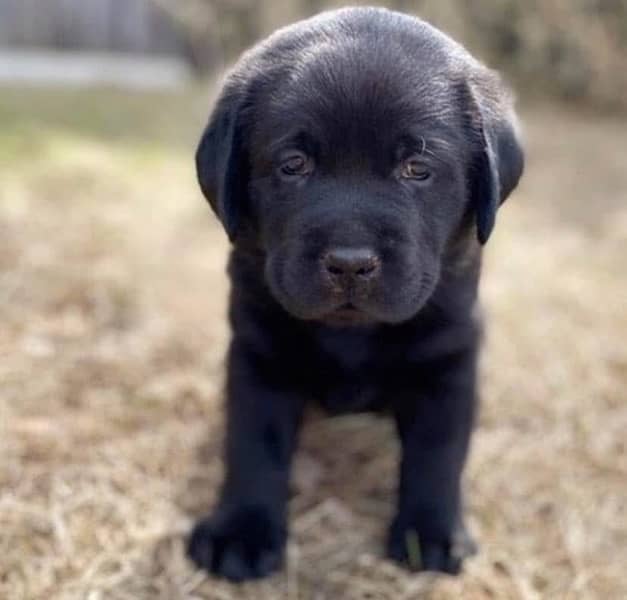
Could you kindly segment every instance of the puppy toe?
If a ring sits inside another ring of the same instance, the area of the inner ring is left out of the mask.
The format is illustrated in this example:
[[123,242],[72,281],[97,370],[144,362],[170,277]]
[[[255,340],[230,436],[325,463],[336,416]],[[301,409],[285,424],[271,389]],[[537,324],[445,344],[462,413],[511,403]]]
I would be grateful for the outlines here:
[[187,552],[190,559],[199,567],[232,581],[241,581],[263,577],[280,568],[282,561],[286,534],[284,527],[271,517],[269,513],[260,507],[241,507],[226,511],[221,511],[212,517],[199,521],[193,529],[188,542]]
[[210,520],[198,522],[193,529],[188,541],[187,548],[187,555],[197,566],[208,570],[212,570],[212,558],[214,554],[214,546],[216,541],[213,535],[213,529]]
[[440,572],[455,575],[461,572],[464,560],[477,552],[477,545],[462,525],[448,540],[429,540],[419,534],[415,526],[402,524],[397,520],[390,529],[387,548],[388,557],[413,571],[429,571]]

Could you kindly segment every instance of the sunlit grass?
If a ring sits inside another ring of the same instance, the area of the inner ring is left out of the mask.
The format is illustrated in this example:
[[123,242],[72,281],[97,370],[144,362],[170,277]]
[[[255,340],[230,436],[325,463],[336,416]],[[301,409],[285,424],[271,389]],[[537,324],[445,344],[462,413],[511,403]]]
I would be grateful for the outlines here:
[[[184,560],[183,539],[193,516],[209,508],[221,478],[221,385],[226,329],[225,237],[196,188],[192,154],[206,115],[208,93],[198,89],[173,95],[128,94],[113,90],[96,92],[1,90],[0,105],[0,597],[14,599],[134,598],[306,599],[402,599],[627,598],[627,466],[625,390],[627,386],[627,286],[624,275],[627,240],[627,176],[611,159],[627,138],[627,127],[619,121],[593,121],[548,108],[527,110],[530,162],[524,185],[501,211],[495,236],[488,244],[483,288],[489,334],[482,366],[483,408],[467,475],[469,521],[482,547],[459,580],[411,576],[380,558],[384,529],[393,509],[397,447],[390,423],[364,416],[315,421],[307,425],[295,468],[291,542],[286,572],[268,581],[239,588],[202,578]],[[581,148],[587,151],[583,173]]]

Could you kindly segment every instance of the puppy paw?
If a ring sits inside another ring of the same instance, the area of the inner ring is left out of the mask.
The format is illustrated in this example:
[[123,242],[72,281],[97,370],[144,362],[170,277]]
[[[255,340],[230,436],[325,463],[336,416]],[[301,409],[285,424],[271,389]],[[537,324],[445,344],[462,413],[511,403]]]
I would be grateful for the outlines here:
[[233,581],[241,581],[263,577],[280,568],[283,558],[286,535],[285,527],[272,517],[268,510],[259,506],[249,506],[218,510],[212,517],[201,520],[193,528],[187,547],[188,556],[199,567],[205,569],[211,573]]
[[388,557],[402,564],[412,571],[435,571],[454,575],[460,573],[464,559],[476,553],[478,547],[463,525],[459,526],[448,540],[430,540],[421,535],[416,525],[407,520],[396,517],[390,528],[387,549]]

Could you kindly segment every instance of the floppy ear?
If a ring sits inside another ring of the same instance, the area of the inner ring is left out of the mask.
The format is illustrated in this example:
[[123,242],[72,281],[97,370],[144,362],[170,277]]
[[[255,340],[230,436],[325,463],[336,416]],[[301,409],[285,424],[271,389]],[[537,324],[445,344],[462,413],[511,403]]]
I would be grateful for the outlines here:
[[[518,137],[516,119],[508,97],[499,100],[498,95],[505,95],[503,91],[497,89],[495,93],[487,94],[483,99],[481,94],[472,93],[475,106],[475,129],[479,135],[478,147],[475,151],[470,179],[471,189],[471,200],[476,212],[477,238],[482,245],[486,243],[494,226],[498,207],[502,204],[517,185],[524,168],[524,156],[522,147]],[[490,81],[491,85],[500,86],[500,82]]]
[[219,101],[201,138],[196,153],[196,163],[197,177],[202,191],[224,228],[230,240],[234,240],[238,226],[246,200],[249,175],[248,160],[245,152],[240,113],[241,102],[224,94]]

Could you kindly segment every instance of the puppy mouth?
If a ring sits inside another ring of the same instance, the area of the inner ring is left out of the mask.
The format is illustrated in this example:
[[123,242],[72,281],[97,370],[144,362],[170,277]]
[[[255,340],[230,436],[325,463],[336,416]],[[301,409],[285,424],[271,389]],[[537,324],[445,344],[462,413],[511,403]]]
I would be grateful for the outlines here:
[[357,313],[362,312],[362,310],[356,306],[353,302],[345,302],[336,308],[333,312],[334,314],[343,315],[353,315]]
[[347,326],[365,324],[371,323],[373,320],[372,316],[362,309],[351,302],[345,302],[335,308],[324,316],[321,320],[328,324],[338,326]]

